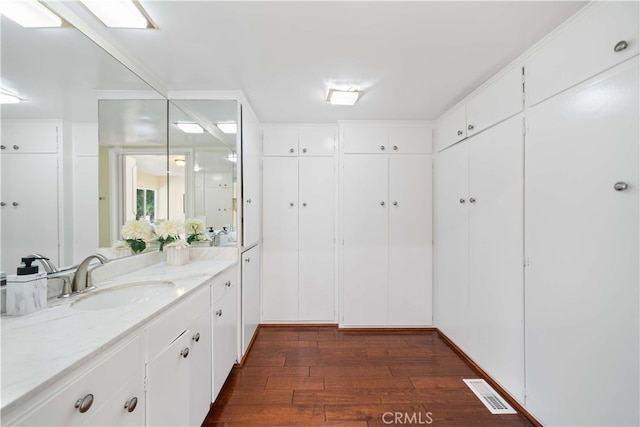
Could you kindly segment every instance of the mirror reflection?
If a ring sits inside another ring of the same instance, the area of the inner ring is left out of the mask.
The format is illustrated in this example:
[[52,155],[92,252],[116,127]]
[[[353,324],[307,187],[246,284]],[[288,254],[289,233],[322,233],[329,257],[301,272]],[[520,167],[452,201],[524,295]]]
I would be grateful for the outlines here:
[[186,220],[193,218],[202,220],[214,246],[237,246],[237,191],[236,174],[237,102],[233,100],[171,100],[169,107],[169,135],[170,195],[170,219]]
[[[103,161],[98,136],[98,98],[154,99],[164,105],[166,119],[166,101],[142,80],[73,27],[47,28],[24,28],[2,15],[0,25],[1,58],[2,64],[0,85],[2,90],[18,96],[22,102],[0,105],[1,127],[1,239],[2,243],[0,269],[8,274],[14,273],[22,257],[36,253],[44,254],[57,267],[74,265],[106,243],[99,232],[99,212],[110,196],[98,193],[99,181],[98,170]],[[153,135],[140,113],[137,117],[138,121],[129,123],[130,127],[121,127],[124,142],[134,128],[139,136],[145,128],[146,142],[154,141],[154,149],[166,147],[166,123],[164,141],[161,133]],[[162,195],[156,192],[154,210],[158,217],[163,214]],[[101,178],[110,179],[108,168],[100,168]],[[142,110],[149,108],[146,104],[132,107]]]

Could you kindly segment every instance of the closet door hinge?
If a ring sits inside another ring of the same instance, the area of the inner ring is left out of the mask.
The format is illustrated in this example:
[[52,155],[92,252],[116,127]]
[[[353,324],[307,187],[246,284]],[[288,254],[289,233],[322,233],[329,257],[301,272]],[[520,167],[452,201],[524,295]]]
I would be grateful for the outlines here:
[[525,71],[523,66],[522,68],[522,100],[525,101],[525,81],[526,83],[525,75]]
[[523,257],[522,262],[523,267],[529,267],[530,265],[530,261],[528,257]]
[[147,377],[144,377],[143,382],[143,389],[145,392],[148,391],[148,381]]

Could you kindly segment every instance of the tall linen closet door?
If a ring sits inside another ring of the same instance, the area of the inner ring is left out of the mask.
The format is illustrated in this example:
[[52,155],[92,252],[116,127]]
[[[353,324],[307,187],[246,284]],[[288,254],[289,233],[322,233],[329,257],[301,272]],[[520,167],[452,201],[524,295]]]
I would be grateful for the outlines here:
[[343,285],[343,323],[347,326],[368,326],[385,325],[387,321],[388,243],[388,161],[386,156],[366,155],[345,155],[343,161]]
[[526,360],[527,408],[545,425],[640,425],[639,358],[640,317],[639,312],[639,102],[638,59],[634,58],[531,109],[526,146],[525,184],[526,216],[525,253],[531,265],[525,269],[526,315]]
[[476,363],[485,370],[518,400],[524,403],[524,362],[523,283],[523,118],[515,117],[473,137],[469,147],[469,198],[474,200],[469,205],[469,339],[470,355]]
[[436,258],[437,262],[436,285],[434,294],[435,302],[435,325],[463,350],[468,351],[468,312],[469,308],[468,281],[468,198],[469,172],[468,142],[461,142],[439,153],[436,162],[436,207],[437,211],[436,226]]
[[298,320],[298,159],[285,157],[264,157],[263,162],[263,266],[262,305],[263,319],[267,321],[291,321]]
[[432,324],[432,189],[432,161],[429,155],[399,155],[389,157],[389,285],[388,293],[389,305],[389,325],[424,326]]
[[299,282],[298,286],[299,320],[310,321],[329,321],[334,320],[334,286],[335,254],[334,247],[335,235],[334,231],[335,201],[334,159],[330,157],[309,157],[299,159]]

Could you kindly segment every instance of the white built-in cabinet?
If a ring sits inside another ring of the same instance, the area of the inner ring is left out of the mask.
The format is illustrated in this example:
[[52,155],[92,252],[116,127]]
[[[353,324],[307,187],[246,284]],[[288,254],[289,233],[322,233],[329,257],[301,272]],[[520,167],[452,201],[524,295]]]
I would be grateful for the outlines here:
[[[343,154],[341,166],[342,216],[342,254],[341,258],[342,280],[342,307],[341,324],[346,327],[375,326],[426,326],[432,324],[432,159],[430,154],[392,154],[408,151],[427,152],[431,150],[431,129],[427,127],[411,127],[400,129],[382,125],[345,125],[343,131],[343,147],[349,154]],[[394,139],[389,136],[402,134],[409,143],[405,145],[402,138]],[[373,151],[377,154],[350,154],[357,152],[369,153]],[[416,144],[421,139],[422,146]]]
[[1,147],[0,154],[3,177],[11,177],[2,180],[0,207],[2,214],[1,232],[2,236],[1,250],[2,256],[0,269],[14,275],[21,258],[38,252],[51,259],[54,264],[60,265],[59,214],[60,210],[58,137],[61,132],[61,123],[55,122],[10,121],[5,124],[3,120],[1,135]]
[[263,230],[264,235],[263,252],[262,320],[268,322],[326,322],[335,320],[335,189],[336,181],[334,152],[336,133],[335,126],[274,126],[263,129],[263,191],[264,197]]
[[247,106],[242,105],[242,134],[240,152],[241,193],[242,207],[238,210],[241,214],[242,238],[241,247],[248,248],[260,242],[262,235],[262,173],[260,133],[256,117]]
[[241,318],[242,318],[240,355],[244,356],[247,351],[260,322],[261,280],[261,263],[262,249],[261,245],[257,245],[242,253],[241,271]]
[[238,294],[237,273],[234,269],[216,281],[211,290],[211,302],[213,354],[212,400],[215,401],[237,359],[238,351]]
[[506,72],[473,97],[447,114],[438,124],[435,130],[434,142],[436,150],[440,151],[453,144],[478,133],[501,121],[522,111],[524,102],[523,93],[523,86],[525,79],[524,68],[516,66]]
[[524,390],[523,259],[523,117],[517,116],[439,153],[436,169],[437,195],[437,286],[436,300],[438,327],[519,401],[524,402]]

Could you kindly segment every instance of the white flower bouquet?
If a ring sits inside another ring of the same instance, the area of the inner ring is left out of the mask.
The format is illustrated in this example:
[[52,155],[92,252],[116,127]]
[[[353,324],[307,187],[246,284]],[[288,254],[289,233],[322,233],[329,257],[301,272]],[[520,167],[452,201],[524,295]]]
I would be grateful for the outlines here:
[[182,222],[175,220],[169,220],[165,221],[157,225],[157,233],[158,235],[157,240],[160,244],[159,250],[162,252],[164,246],[170,243],[180,240],[180,236],[185,233],[184,225]]
[[126,243],[134,253],[136,253],[144,251],[146,247],[146,241],[153,237],[153,232],[149,223],[143,219],[138,220],[129,220],[122,226],[121,233],[122,237]]
[[195,218],[187,219],[185,226],[187,232],[187,236],[186,243],[191,244],[194,242],[206,241],[210,241],[210,237],[204,233],[205,227],[204,223],[199,219]]

